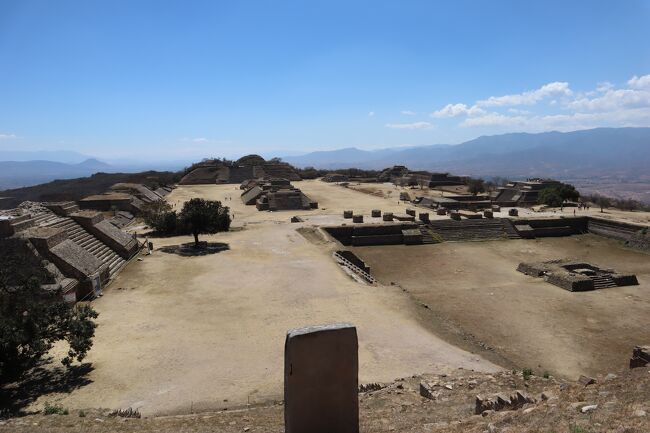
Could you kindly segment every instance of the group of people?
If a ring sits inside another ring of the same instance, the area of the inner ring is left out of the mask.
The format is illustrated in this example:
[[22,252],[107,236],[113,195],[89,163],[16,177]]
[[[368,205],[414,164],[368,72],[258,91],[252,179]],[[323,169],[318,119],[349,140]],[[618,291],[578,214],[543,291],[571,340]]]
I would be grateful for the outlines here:
[[[577,208],[579,210],[589,210],[590,207],[589,204],[585,203],[579,202]],[[576,214],[576,211],[575,207],[573,211],[575,217]]]

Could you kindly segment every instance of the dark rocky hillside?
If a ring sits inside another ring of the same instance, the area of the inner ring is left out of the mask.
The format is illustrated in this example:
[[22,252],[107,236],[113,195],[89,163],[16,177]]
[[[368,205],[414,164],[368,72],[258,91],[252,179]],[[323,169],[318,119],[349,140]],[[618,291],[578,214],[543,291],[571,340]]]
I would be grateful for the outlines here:
[[151,186],[165,185],[177,182],[180,178],[180,174],[171,172],[164,172],[149,171],[138,173],[97,173],[92,176],[74,179],[57,180],[44,184],[21,188],[0,191],[0,209],[8,209],[13,208],[24,201],[75,201],[87,196],[104,192],[117,183],[141,183]]

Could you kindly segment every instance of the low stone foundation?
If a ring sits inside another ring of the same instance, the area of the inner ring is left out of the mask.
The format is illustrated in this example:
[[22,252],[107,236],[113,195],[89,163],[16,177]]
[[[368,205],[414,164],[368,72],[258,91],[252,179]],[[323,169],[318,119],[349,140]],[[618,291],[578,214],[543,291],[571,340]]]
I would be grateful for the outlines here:
[[[404,231],[413,230],[418,230],[421,240],[421,233],[417,224],[411,223],[394,223],[392,224],[376,224],[348,225],[325,227],[322,228],[343,245],[362,246],[405,244]],[[415,242],[414,237],[416,233],[408,232],[408,242]]]
[[520,263],[517,269],[518,271],[530,276],[542,278],[548,282],[571,292],[588,291],[598,289],[634,285],[638,285],[638,281],[635,275],[629,274],[621,274],[609,269],[602,269],[589,263],[576,262],[565,260],[554,260],[556,261],[525,263]]

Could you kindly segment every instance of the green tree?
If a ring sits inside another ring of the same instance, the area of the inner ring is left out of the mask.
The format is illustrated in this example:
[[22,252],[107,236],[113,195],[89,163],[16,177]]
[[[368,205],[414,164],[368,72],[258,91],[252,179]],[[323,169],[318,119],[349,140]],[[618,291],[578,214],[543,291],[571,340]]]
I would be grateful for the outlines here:
[[540,191],[538,198],[538,203],[547,205],[553,207],[560,207],[567,201],[577,201],[580,197],[580,195],[573,185],[562,183],[558,183],[558,184],[547,187]]
[[611,200],[607,197],[600,195],[596,195],[591,198],[591,201],[596,205],[600,207],[602,213],[604,212],[604,208],[611,206]]
[[[2,241],[0,259],[0,382],[9,382],[19,378],[39,361],[52,347],[56,342],[63,341],[68,342],[68,352],[61,362],[68,367],[75,360],[82,361],[91,347],[96,325],[94,319],[99,315],[88,305],[72,305],[65,303],[59,293],[42,290],[41,284],[48,281],[42,270],[42,266],[27,255],[28,249],[25,243]],[[19,268],[27,271],[31,268],[37,272],[20,272]]]
[[175,234],[178,228],[178,217],[176,212],[172,210],[171,204],[161,199],[146,204],[143,209],[143,217],[146,223],[156,231],[160,233],[169,234]]
[[561,207],[564,201],[557,188],[553,187],[549,187],[551,188],[546,188],[540,191],[538,198],[538,203],[547,205],[551,207]]
[[565,201],[577,201],[580,197],[580,195],[573,185],[569,184],[561,183],[558,189],[558,191],[564,202]]
[[229,213],[229,208],[222,205],[220,201],[212,201],[199,198],[194,198],[185,202],[180,214],[180,220],[183,225],[194,237],[195,243],[195,247],[199,247],[199,234],[214,233],[228,230],[230,226],[231,220]]
[[475,179],[472,178],[467,180],[468,191],[469,193],[474,195],[485,192],[486,191],[485,186],[485,181],[481,178]]

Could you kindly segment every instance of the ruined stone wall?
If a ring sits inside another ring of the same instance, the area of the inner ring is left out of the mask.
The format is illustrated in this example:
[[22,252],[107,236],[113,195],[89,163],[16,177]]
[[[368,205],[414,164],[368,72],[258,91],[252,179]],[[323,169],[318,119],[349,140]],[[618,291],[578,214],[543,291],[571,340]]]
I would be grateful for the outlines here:
[[569,273],[559,272],[553,272],[545,277],[545,280],[550,283],[569,291],[575,292],[580,291],[587,291],[594,290],[594,282],[590,278],[582,276],[570,275]]
[[400,232],[399,234],[382,234],[359,236],[352,236],[351,241],[352,246],[361,246],[384,245],[392,245],[401,244],[405,241],[403,236]]
[[402,223],[404,224],[372,224],[352,226],[342,226],[324,227],[323,229],[336,239],[343,245],[348,245],[363,246],[376,245],[399,244],[403,243],[403,230],[416,229],[418,228],[417,224]]
[[368,273],[370,273],[370,267],[361,259],[357,256],[351,251],[341,250],[336,252],[347,260],[352,263],[359,268]]
[[632,274],[617,274],[619,273],[611,275],[614,282],[617,286],[622,286],[637,285],[639,284],[636,275]]
[[522,219],[518,220],[536,229],[546,229],[554,227],[570,227],[574,230],[575,234],[588,232],[588,217],[561,217],[560,218],[548,219],[538,218],[540,219]]
[[545,272],[549,270],[549,266],[544,263],[525,263],[523,262],[518,265],[517,271],[521,272],[527,275],[537,277],[541,277]]
[[610,238],[622,241],[627,241],[636,233],[640,231],[643,227],[626,223],[591,217],[588,222],[588,231],[591,233]]
[[626,243],[627,246],[634,249],[650,253],[650,236],[649,231],[644,231],[642,230],[632,235]]

